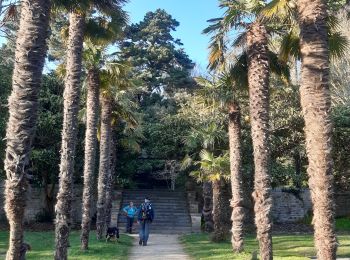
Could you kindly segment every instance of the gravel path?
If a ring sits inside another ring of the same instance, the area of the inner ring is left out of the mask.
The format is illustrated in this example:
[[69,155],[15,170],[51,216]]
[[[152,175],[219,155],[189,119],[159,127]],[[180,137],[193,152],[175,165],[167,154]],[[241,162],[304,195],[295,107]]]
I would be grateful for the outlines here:
[[190,257],[185,253],[183,248],[179,241],[179,235],[168,235],[154,234],[150,234],[149,240],[147,246],[139,246],[138,243],[139,240],[137,235],[134,235],[135,239],[134,240],[134,245],[131,252],[129,259],[132,260],[190,260]]

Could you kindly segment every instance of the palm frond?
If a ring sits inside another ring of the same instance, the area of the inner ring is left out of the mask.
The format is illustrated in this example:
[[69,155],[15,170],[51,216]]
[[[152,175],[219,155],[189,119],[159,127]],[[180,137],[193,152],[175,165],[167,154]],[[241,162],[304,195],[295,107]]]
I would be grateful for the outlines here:
[[284,60],[279,59],[278,54],[277,56],[275,52],[269,51],[269,58],[270,62],[269,63],[271,72],[278,76],[284,83],[288,84],[290,80],[290,70],[288,65],[287,62],[282,61]]
[[235,48],[241,48],[245,46],[246,44],[246,39],[247,33],[248,32],[244,31],[240,33],[239,33],[235,38],[232,43],[231,46]]
[[294,16],[296,15],[296,5],[295,0],[273,0],[266,4],[266,6],[262,9],[261,13],[267,20],[274,21],[274,20],[283,21],[289,20]]
[[237,57],[236,56],[236,60],[229,68],[229,73],[232,79],[235,83],[236,88],[241,89],[247,89],[248,85],[248,57],[246,52],[243,52],[242,54]]
[[283,62],[287,62],[289,59],[289,57],[293,57],[299,59],[300,59],[300,39],[297,31],[292,29],[287,33],[283,35],[280,46],[280,50],[279,59],[283,61]]
[[180,171],[183,171],[187,169],[193,165],[193,162],[194,164],[192,157],[187,154],[182,161],[180,167]]
[[349,51],[349,43],[348,38],[341,33],[339,32],[330,32],[328,36],[329,36],[329,42],[328,40],[330,54],[332,58],[341,58],[345,53]]

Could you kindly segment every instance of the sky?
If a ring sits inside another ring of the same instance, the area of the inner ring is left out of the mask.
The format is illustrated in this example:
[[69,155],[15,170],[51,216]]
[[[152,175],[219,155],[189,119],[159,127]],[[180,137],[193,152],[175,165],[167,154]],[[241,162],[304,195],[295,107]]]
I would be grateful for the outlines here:
[[[184,49],[191,59],[201,68],[205,68],[207,64],[208,49],[208,45],[210,37],[201,33],[203,29],[208,26],[208,19],[219,17],[222,15],[222,11],[218,6],[218,0],[129,0],[129,3],[126,4],[124,8],[129,14],[131,23],[136,23],[143,20],[145,14],[150,11],[154,11],[158,8],[164,9],[181,24],[173,34],[174,37],[180,39],[184,45]],[[0,36],[0,45],[6,40]]]
[[130,20],[131,23],[136,23],[142,20],[145,14],[149,11],[154,11],[158,8],[164,9],[176,19],[180,24],[173,36],[180,39],[184,45],[184,49],[191,59],[201,67],[205,68],[207,64],[208,49],[207,49],[210,37],[201,33],[203,29],[208,26],[207,20],[213,18],[219,17],[222,15],[222,11],[218,6],[218,0],[130,0],[130,2],[126,5],[124,9],[129,12]]

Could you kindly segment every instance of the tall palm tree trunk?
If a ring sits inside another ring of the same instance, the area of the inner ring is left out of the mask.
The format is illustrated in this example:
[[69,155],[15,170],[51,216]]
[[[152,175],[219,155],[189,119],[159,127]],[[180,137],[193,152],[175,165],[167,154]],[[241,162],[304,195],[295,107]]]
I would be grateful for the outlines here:
[[203,185],[202,190],[203,188],[203,208],[202,212],[204,221],[204,228],[205,232],[212,232],[214,228],[213,217],[212,213],[213,209],[213,195],[212,184],[209,182],[204,182]]
[[112,107],[112,103],[110,99],[107,95],[101,95],[101,126],[100,149],[100,163],[99,167],[98,188],[97,211],[96,229],[97,239],[102,239],[103,233],[105,231],[106,219],[106,195],[107,181],[110,165],[110,151],[111,129],[111,121]]
[[216,180],[212,182],[213,192],[213,213],[214,229],[211,238],[214,242],[218,242],[226,240],[229,234],[230,226],[230,217],[231,213],[229,205],[229,201],[231,195],[229,191],[229,186],[224,179],[220,178],[220,180]]
[[109,227],[111,222],[111,214],[112,206],[113,194],[115,178],[116,160],[117,160],[116,155],[116,144],[115,137],[113,129],[112,130],[111,134],[110,159],[110,167],[109,174],[107,182],[106,204],[106,226]]
[[9,108],[9,118],[7,126],[6,137],[7,142],[6,155],[4,163],[7,178],[5,188],[5,208],[10,227],[9,247],[7,253],[6,260],[20,259],[21,248],[23,241],[23,226],[24,212],[26,204],[27,174],[28,163],[37,120],[38,95],[47,48],[46,39],[48,39],[50,10],[51,5],[50,1],[44,0],[23,0],[21,3],[21,13],[19,29],[17,35],[14,71],[13,70],[12,92],[8,100]]
[[244,204],[241,164],[241,122],[240,117],[241,117],[239,105],[235,102],[232,102],[229,107],[229,124],[228,128],[229,136],[230,158],[231,183],[232,195],[231,204],[232,210],[232,214],[231,218],[232,222],[231,235],[231,242],[233,251],[238,253],[243,251],[243,233],[244,211],[243,202]]
[[248,76],[249,90],[250,112],[252,135],[254,155],[255,174],[254,189],[253,195],[255,202],[254,206],[255,216],[255,222],[257,229],[257,237],[259,241],[260,253],[261,259],[268,260],[273,258],[272,251],[272,237],[271,233],[272,229],[271,212],[272,205],[271,188],[269,170],[269,68],[267,32],[264,26],[257,22],[253,23],[247,33],[248,57]]
[[331,100],[329,86],[329,61],[328,38],[326,21],[327,17],[327,10],[326,3],[321,0],[298,0],[299,23],[301,28],[300,37],[301,55],[302,59],[300,95],[305,124],[306,146],[309,164],[307,170],[309,177],[309,184],[313,206],[313,219],[315,242],[318,260],[331,260],[336,258],[336,251],[337,247],[334,226],[334,199],[331,150],[332,148],[332,124],[330,116],[331,104]]
[[74,168],[74,161],[78,127],[78,117],[82,69],[82,55],[85,19],[82,14],[70,13],[69,22],[70,22],[67,55],[66,73],[64,95],[64,114],[62,135],[61,156],[59,180],[59,189],[57,197],[57,202],[55,207],[56,215],[56,225],[55,234],[56,238],[55,259],[60,260],[67,259],[67,254],[68,240],[71,221],[71,204],[73,188],[72,183]]
[[99,74],[97,69],[90,69],[87,76],[88,78],[88,85],[87,100],[86,105],[87,113],[85,141],[84,176],[84,180],[82,214],[82,221],[81,244],[81,249],[86,250],[88,249],[91,217],[93,190],[94,184],[94,178],[96,161],[97,139],[98,118],[99,110],[99,91],[100,85]]

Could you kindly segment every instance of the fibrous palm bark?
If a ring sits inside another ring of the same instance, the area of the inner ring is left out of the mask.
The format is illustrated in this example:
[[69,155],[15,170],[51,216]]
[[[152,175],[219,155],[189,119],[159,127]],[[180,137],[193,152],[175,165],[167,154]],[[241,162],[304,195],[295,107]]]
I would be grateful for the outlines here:
[[94,180],[96,160],[97,140],[98,117],[99,113],[99,93],[100,83],[98,69],[93,68],[88,71],[87,80],[88,86],[86,106],[86,127],[85,140],[84,175],[84,180],[82,214],[82,222],[81,245],[81,249],[85,250],[88,249],[91,217],[92,205],[93,194],[94,186],[95,181]]
[[116,147],[115,134],[113,130],[112,130],[111,134],[110,159],[110,165],[109,174],[107,179],[107,183],[106,204],[106,226],[109,227],[111,222],[111,214],[112,206],[113,194],[115,178],[116,160],[117,160],[116,155]]
[[231,235],[231,242],[233,251],[238,253],[243,250],[243,233],[244,211],[243,202],[244,204],[243,189],[241,166],[241,133],[240,108],[236,102],[232,102],[229,106],[229,124],[228,128],[229,136],[230,158],[231,183],[232,195],[231,204],[232,210],[232,214],[231,218],[232,222]]
[[212,213],[213,209],[213,197],[212,184],[209,182],[204,182],[203,185],[203,208],[202,212],[204,221],[204,230],[207,232],[212,232],[214,228],[213,217]]
[[251,25],[247,32],[248,62],[248,76],[250,111],[251,127],[253,144],[255,172],[254,189],[253,195],[254,199],[255,222],[257,229],[257,237],[259,241],[260,255],[261,259],[268,260],[273,258],[272,251],[272,237],[271,233],[272,229],[271,212],[272,205],[271,188],[269,172],[269,75],[269,66],[267,33],[265,27],[258,20]]
[[302,63],[301,74],[301,85],[300,90],[301,102],[305,123],[306,146],[309,164],[307,170],[309,177],[309,184],[313,206],[313,219],[315,242],[318,260],[329,260],[336,259],[336,251],[337,247],[336,238],[334,230],[334,202],[331,148],[332,132],[332,125],[330,116],[331,104],[331,100],[329,88],[329,61],[328,38],[328,29],[326,24],[327,16],[327,9],[325,1],[319,0],[298,0],[298,19],[300,27],[300,42]]
[[220,179],[212,182],[213,192],[213,213],[214,229],[211,238],[213,241],[218,242],[226,240],[229,234],[230,226],[230,220],[231,212],[229,202],[231,194],[230,195],[229,186],[222,177]]
[[71,204],[73,188],[72,183],[74,168],[74,161],[78,128],[78,113],[79,109],[82,67],[82,56],[85,21],[84,15],[77,13],[71,12],[69,19],[69,33],[67,53],[66,73],[64,95],[64,112],[62,136],[60,169],[59,180],[59,189],[57,197],[57,202],[55,207],[56,215],[56,227],[55,234],[56,238],[55,259],[60,260],[67,259],[67,251],[71,217]]
[[47,48],[46,40],[49,34],[50,1],[44,0],[23,0],[21,3],[21,14],[19,28],[17,35],[12,87],[12,92],[8,100],[9,110],[9,120],[7,125],[6,138],[7,145],[6,150],[6,155],[4,163],[7,176],[5,190],[5,207],[6,213],[10,226],[10,232],[9,247],[7,252],[6,259],[20,259],[21,248],[23,243],[23,226],[24,212],[26,204],[27,174],[27,169],[29,162],[29,158],[37,120],[38,95]]
[[106,221],[106,190],[107,180],[109,172],[110,166],[110,151],[111,129],[112,103],[110,97],[106,95],[101,95],[101,126],[100,149],[100,162],[99,166],[98,187],[97,210],[96,231],[97,239],[102,239],[103,232],[105,231]]

